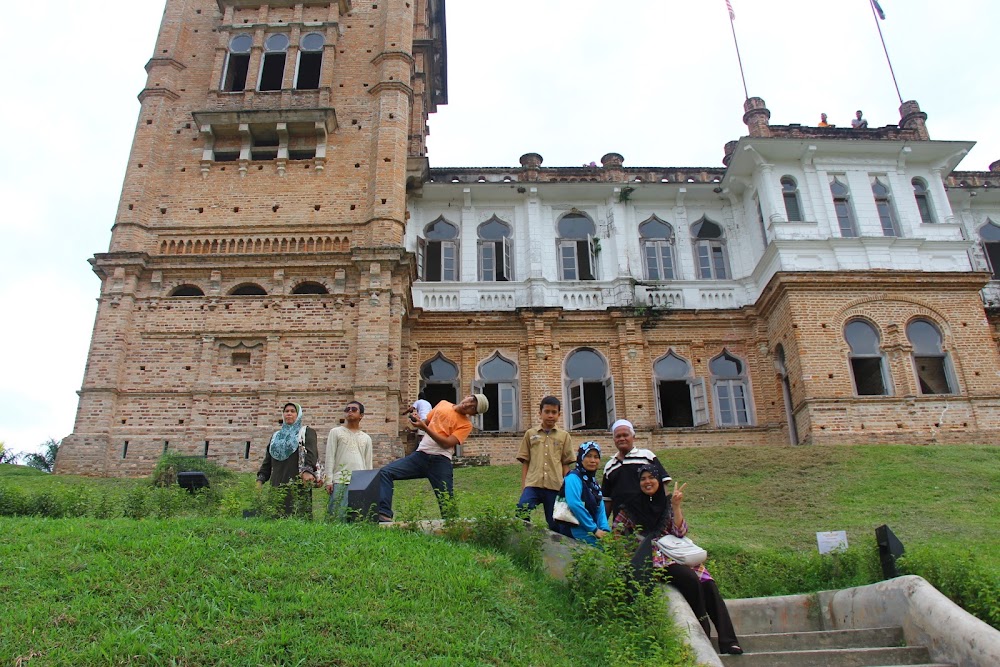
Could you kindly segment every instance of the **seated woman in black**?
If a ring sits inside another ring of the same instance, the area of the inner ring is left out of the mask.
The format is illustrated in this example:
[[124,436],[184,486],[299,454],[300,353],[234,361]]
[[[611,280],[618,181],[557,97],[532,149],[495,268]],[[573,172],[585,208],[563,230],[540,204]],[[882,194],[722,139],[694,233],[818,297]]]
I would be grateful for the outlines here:
[[[642,494],[628,499],[613,520],[613,531],[618,534],[642,536],[646,548],[655,540],[668,534],[683,538],[689,529],[682,512],[683,490],[686,484],[678,488],[675,481],[673,491],[669,498],[653,466],[644,465],[639,468],[639,483]],[[654,547],[651,555],[653,567],[669,574],[669,583],[680,591],[694,612],[706,633],[710,635],[709,618],[714,624],[718,634],[720,654],[742,654],[728,611],[715,582],[703,564],[693,567],[676,562]]]

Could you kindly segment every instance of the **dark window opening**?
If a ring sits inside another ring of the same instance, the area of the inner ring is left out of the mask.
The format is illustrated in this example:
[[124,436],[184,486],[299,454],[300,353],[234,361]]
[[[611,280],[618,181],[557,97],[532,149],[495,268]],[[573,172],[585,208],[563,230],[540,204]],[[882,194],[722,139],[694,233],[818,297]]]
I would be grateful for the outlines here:
[[236,366],[240,366],[249,365],[251,361],[251,353],[247,352],[233,352],[231,358],[231,365]]
[[167,453],[169,445],[169,441],[165,440],[163,446],[163,452],[164,454]]
[[246,284],[239,286],[230,292],[230,295],[237,296],[263,296],[268,294],[261,286],[254,284]]
[[318,89],[319,87],[322,62],[322,52],[301,52],[299,58],[299,68],[296,86],[297,89],[306,90]]
[[122,451],[121,458],[124,459],[127,457],[128,448],[129,446],[129,442],[125,440],[122,447]]
[[320,295],[329,293],[326,287],[320,283],[311,281],[301,283],[294,288],[293,294],[304,295]]
[[659,397],[662,419],[662,426],[667,428],[688,427],[694,426],[694,418],[692,407],[690,384],[686,381],[659,381]]
[[283,51],[282,53],[266,53],[264,56],[259,87],[260,91],[274,91],[281,90],[286,59],[286,55]]
[[244,459],[247,460],[250,458],[250,454],[251,442],[246,440],[245,444],[244,455]]
[[436,406],[442,399],[454,404],[457,403],[457,388],[452,384],[435,384],[429,383],[424,385],[423,392],[426,399],[432,406]]
[[310,149],[289,149],[288,154],[290,160],[310,160],[316,157],[316,151],[315,147]]
[[851,363],[854,375],[856,390],[858,395],[886,395],[886,390],[883,379],[881,358],[852,358]]
[[170,296],[175,297],[187,297],[204,296],[204,292],[199,287],[192,285],[180,285],[171,292]]
[[250,54],[236,54],[230,53],[228,57],[228,62],[226,68],[226,76],[223,85],[223,90],[229,92],[239,92],[245,90],[250,58]]
[[584,414],[584,423],[575,430],[588,429],[607,430],[610,426],[606,407],[607,401],[607,396],[604,382],[598,381],[594,382],[583,382]]
[[210,444],[208,440],[207,439],[204,443],[204,457],[206,458],[208,457]]
[[490,383],[483,386],[483,393],[488,398],[490,406],[489,410],[482,415],[482,431],[488,431],[495,432],[500,430],[500,415],[499,404],[500,400],[499,393],[499,385],[495,383]]
[[941,356],[935,357],[923,357],[915,356],[914,360],[921,394],[948,394],[952,393],[945,362],[945,357]]
[[239,151],[222,151],[216,150],[214,153],[214,160],[217,162],[234,162],[239,160]]

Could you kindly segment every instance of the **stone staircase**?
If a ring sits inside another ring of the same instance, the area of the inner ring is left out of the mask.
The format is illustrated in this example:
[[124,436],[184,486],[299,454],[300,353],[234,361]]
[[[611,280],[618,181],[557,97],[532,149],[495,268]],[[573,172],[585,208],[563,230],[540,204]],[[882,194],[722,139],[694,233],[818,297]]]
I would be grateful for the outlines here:
[[949,663],[932,662],[927,647],[906,645],[902,627],[873,628],[838,630],[821,630],[818,621],[812,627],[784,632],[752,632],[761,629],[752,627],[746,620],[734,614],[734,624],[739,629],[741,645],[745,652],[743,655],[720,655],[723,664],[727,667],[879,667],[906,665],[924,667],[954,667]]

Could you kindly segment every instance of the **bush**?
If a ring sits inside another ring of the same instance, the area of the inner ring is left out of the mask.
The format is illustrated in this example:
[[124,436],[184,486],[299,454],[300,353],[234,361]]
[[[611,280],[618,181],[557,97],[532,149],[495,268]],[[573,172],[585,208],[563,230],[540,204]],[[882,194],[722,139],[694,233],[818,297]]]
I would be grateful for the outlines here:
[[192,456],[185,456],[173,453],[166,453],[160,457],[150,479],[155,487],[167,487],[177,484],[177,472],[194,471],[204,472],[209,481],[210,486],[231,478],[235,474],[214,461],[202,457]]
[[957,548],[943,551],[938,548],[916,547],[908,550],[897,562],[901,573],[921,576],[954,602],[983,621],[1000,630],[1000,572],[985,565],[974,554]]

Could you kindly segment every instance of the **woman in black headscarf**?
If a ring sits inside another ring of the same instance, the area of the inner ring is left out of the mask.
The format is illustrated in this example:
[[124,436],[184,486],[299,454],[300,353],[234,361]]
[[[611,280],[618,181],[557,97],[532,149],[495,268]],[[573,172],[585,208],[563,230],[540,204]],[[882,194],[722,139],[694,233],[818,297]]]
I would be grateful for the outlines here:
[[680,591],[694,612],[706,633],[711,634],[710,620],[715,625],[718,635],[720,654],[742,654],[728,611],[715,582],[703,564],[688,566],[674,560],[652,545],[654,541],[666,535],[684,537],[688,530],[682,508],[684,484],[678,487],[676,481],[669,497],[653,465],[642,465],[639,470],[639,486],[642,493],[628,499],[613,520],[613,532],[624,535],[635,535],[642,540],[637,555],[645,564],[651,560],[653,568],[668,573],[670,584]]
[[318,457],[317,436],[315,430],[303,424],[303,412],[301,407],[294,403],[287,403],[283,408],[283,419],[281,428],[272,435],[264,459],[257,473],[257,483],[259,488],[269,480],[272,486],[288,485],[283,507],[285,516],[295,515],[312,516],[312,503],[311,490],[316,482],[316,465]]

